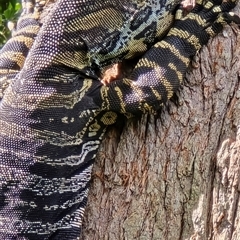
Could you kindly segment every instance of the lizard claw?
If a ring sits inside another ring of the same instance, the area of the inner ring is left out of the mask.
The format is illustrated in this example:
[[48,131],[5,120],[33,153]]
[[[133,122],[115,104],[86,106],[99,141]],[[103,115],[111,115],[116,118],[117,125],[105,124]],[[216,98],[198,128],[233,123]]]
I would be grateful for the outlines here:
[[[191,12],[186,15],[183,14],[183,9],[178,9],[175,16],[176,21],[174,27],[169,31],[168,36],[175,36],[179,38],[184,42],[189,44],[189,49],[190,55],[194,55],[202,46],[208,42],[209,38],[214,36],[218,34],[222,30],[225,25],[233,22],[240,25],[240,18],[235,14],[229,11],[236,5],[236,1],[232,1],[230,0],[222,2],[222,0],[211,0],[207,1],[203,0],[198,0],[195,6]],[[193,49],[192,53],[190,49]]]

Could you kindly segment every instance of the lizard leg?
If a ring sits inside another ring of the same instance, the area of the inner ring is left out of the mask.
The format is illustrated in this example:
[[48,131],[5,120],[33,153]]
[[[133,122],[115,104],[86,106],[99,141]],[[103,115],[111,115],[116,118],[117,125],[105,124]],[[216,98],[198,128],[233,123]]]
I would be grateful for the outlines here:
[[106,86],[102,86],[100,95],[94,95],[95,103],[102,103],[102,108],[108,110],[119,111],[122,113],[131,113],[154,112],[160,108],[162,104],[172,97],[173,93],[177,90],[183,79],[192,57],[200,50],[203,45],[207,44],[208,40],[220,32],[226,24],[233,22],[240,24],[240,18],[229,11],[235,6],[235,2],[229,1],[230,2],[203,1],[197,3],[195,8],[189,14],[185,15],[182,9],[179,9],[176,14],[176,20],[174,26],[169,32],[166,38],[156,44],[140,59],[133,72],[130,78],[125,78],[121,81],[114,81]]
[[22,5],[23,9],[20,17],[15,28],[12,32],[12,36],[0,51],[0,100],[2,99],[5,90],[11,81],[12,81],[22,68],[29,51],[39,30],[40,30],[41,25],[39,22],[39,18],[44,6],[46,3],[46,1],[35,0],[22,0]]

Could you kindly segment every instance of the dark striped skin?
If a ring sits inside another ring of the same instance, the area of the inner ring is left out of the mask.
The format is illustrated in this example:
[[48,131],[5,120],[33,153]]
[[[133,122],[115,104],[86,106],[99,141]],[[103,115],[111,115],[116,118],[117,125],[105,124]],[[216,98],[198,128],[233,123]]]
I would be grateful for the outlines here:
[[23,7],[22,13],[16,25],[16,28],[13,30],[11,39],[4,45],[0,52],[0,102],[4,94],[5,89],[7,88],[9,84],[21,70],[24,64],[25,60],[32,45],[40,29],[41,25],[39,19],[41,12],[45,4],[45,0],[44,0],[39,3],[39,0],[33,1],[35,0],[22,0],[22,9]]
[[[178,14],[179,19],[164,40],[153,44],[170,26],[172,15],[177,2],[171,1],[162,6],[156,5],[157,1],[126,1],[106,1],[60,0],[56,4],[37,37],[21,71],[7,89],[0,105],[0,157],[1,161],[0,176],[0,239],[79,239],[83,215],[86,204],[93,162],[99,146],[108,125],[114,124],[119,113],[132,113],[153,112],[159,109],[162,103],[169,99],[182,81],[185,72],[191,58],[209,38],[219,32],[226,20],[222,17],[219,21],[214,9],[201,16],[203,20],[208,17],[207,22],[198,20],[199,10],[184,18]],[[120,79],[105,86],[100,82],[96,73],[102,67],[113,62],[133,57],[136,53],[141,53],[150,48],[137,64],[130,78]],[[152,30],[147,31],[142,19],[148,20]],[[229,11],[233,6],[228,7],[219,10]],[[129,38],[125,39],[124,32],[129,32]],[[118,44],[113,42],[119,37]],[[209,29],[204,31],[209,23]],[[160,22],[164,28],[159,27]],[[194,32],[195,38],[191,38]],[[212,22],[217,19],[217,23]]]

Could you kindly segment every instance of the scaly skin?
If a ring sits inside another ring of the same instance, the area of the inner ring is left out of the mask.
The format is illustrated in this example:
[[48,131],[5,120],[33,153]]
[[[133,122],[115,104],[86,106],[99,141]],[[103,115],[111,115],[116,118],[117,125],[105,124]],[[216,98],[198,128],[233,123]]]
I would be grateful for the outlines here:
[[4,45],[0,52],[0,101],[4,94],[5,89],[7,88],[9,84],[21,70],[24,64],[25,60],[32,45],[40,29],[41,25],[39,22],[39,18],[46,1],[42,0],[41,2],[32,0],[22,0],[22,9],[23,7],[22,13],[17,23],[16,27],[13,31],[11,39]]
[[[165,39],[153,44],[169,28],[173,11],[177,2],[167,2],[168,6],[156,5],[159,1],[126,1],[96,1],[94,6],[91,1],[75,0],[59,0],[40,31],[21,72],[9,86],[0,105],[0,157],[1,161],[0,176],[0,239],[78,239],[80,234],[82,219],[86,203],[92,167],[97,150],[108,125],[113,124],[117,118],[117,113],[132,113],[153,112],[159,108],[163,102],[170,98],[181,82],[191,58],[210,37],[218,33],[226,21],[238,19],[226,13],[220,15],[217,13],[229,11],[234,5],[224,4],[216,8],[209,2],[205,5],[199,5],[186,17],[181,17],[181,10],[177,15],[177,21]],[[100,68],[110,63],[133,57],[138,52],[151,48],[138,63],[129,79],[123,78],[104,86],[99,80],[96,73]],[[129,30],[130,34],[128,40],[123,38]],[[145,26],[143,19],[149,23]],[[142,3],[149,4],[149,8]]]

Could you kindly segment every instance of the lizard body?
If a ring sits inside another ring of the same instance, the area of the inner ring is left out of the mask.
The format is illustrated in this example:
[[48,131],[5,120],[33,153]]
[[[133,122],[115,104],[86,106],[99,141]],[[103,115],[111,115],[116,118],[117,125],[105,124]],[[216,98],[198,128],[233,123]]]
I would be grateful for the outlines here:
[[[172,16],[178,1],[106,1],[60,0],[56,4],[37,37],[21,71],[9,85],[0,104],[0,157],[1,161],[0,176],[0,239],[78,239],[87,198],[92,167],[97,150],[108,125],[114,124],[119,114],[154,112],[175,92],[183,78],[191,58],[209,38],[219,32],[231,16],[227,13],[233,6],[232,4],[221,5],[216,8],[212,5],[197,5],[198,9],[183,18],[179,12],[176,23],[164,40],[159,41],[162,34],[168,30],[172,23],[166,15]],[[102,84],[96,73],[101,68],[116,61],[131,58],[139,53],[143,53],[148,50],[139,61],[130,77],[114,81],[107,85]],[[148,25],[143,24],[144,17]],[[223,17],[220,12],[226,12]]]

